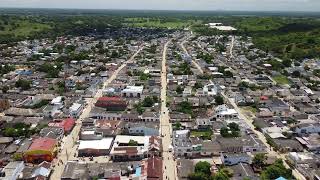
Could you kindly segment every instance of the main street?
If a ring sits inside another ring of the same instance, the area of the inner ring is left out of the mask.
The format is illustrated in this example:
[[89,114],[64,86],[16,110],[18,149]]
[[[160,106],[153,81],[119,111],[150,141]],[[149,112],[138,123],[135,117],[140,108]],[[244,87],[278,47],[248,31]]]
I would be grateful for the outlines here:
[[[192,63],[198,70],[201,74],[204,74],[204,72],[200,65],[194,60],[192,58]],[[183,41],[180,45],[186,55],[190,56],[187,50],[184,45],[184,43],[187,41]]]
[[[250,128],[258,137],[264,144],[267,148],[266,150],[270,156],[271,155],[277,157],[278,159],[282,159],[286,168],[287,168],[291,169],[287,163],[286,162],[286,158],[284,154],[281,154],[273,150],[273,149],[267,142],[266,138],[261,132],[256,130],[254,125],[253,124],[253,120],[249,117],[246,116],[237,105],[232,98],[227,97],[224,93],[220,94],[223,96],[225,100],[227,100],[230,105],[234,108],[239,115],[239,118],[244,120],[248,125]],[[299,180],[306,180],[306,179],[301,173],[296,170],[298,169],[293,169],[292,172],[294,177]],[[232,37],[231,43],[230,47],[229,52],[230,57],[234,57],[233,54],[234,41],[234,37]],[[203,74],[203,71],[201,67],[195,60],[192,61],[195,67]],[[188,52],[184,46],[184,45],[185,40],[181,45],[182,49],[184,50],[187,55],[188,53]],[[214,83],[212,82],[214,81],[210,80],[211,83]]]
[[[239,115],[240,119],[242,119],[248,124],[250,128],[258,137],[264,144],[267,148],[266,151],[267,149],[268,154],[277,157],[278,159],[282,159],[286,168],[291,169],[291,167],[286,163],[286,159],[285,154],[282,154],[273,150],[273,148],[269,145],[265,136],[261,132],[256,130],[255,126],[253,124],[253,120],[252,118],[245,115],[234,101],[234,99],[227,97],[223,92],[222,95],[233,107],[237,112]],[[297,179],[300,180],[306,180],[306,178],[296,169],[292,169],[293,176]],[[234,42],[235,40],[233,35],[232,38],[231,43],[229,51],[230,58],[232,58],[234,57],[233,52]],[[271,77],[270,79],[273,81]]]
[[175,159],[174,161],[173,153],[169,150],[172,143],[172,138],[171,140],[172,132],[172,127],[169,121],[169,112],[167,106],[166,108],[167,88],[167,77],[166,62],[167,50],[168,46],[171,42],[171,40],[164,45],[163,52],[162,62],[161,83],[161,105],[160,126],[160,130],[162,138],[163,156],[163,179],[165,179],[172,180],[177,179],[176,166]]
[[50,178],[51,180],[55,180],[60,179],[64,169],[64,164],[65,166],[66,162],[72,159],[76,153],[77,149],[76,142],[78,140],[78,136],[81,128],[81,123],[85,118],[89,117],[89,115],[92,109],[97,101],[102,95],[102,91],[114,80],[115,80],[120,71],[129,63],[133,61],[134,59],[143,48],[143,46],[137,50],[130,58],[119,67],[112,74],[103,84],[102,88],[98,90],[93,98],[89,101],[87,105],[84,109],[81,115],[77,120],[76,125],[68,136],[65,136],[62,141],[60,153],[57,156],[57,161],[54,165],[53,172]]

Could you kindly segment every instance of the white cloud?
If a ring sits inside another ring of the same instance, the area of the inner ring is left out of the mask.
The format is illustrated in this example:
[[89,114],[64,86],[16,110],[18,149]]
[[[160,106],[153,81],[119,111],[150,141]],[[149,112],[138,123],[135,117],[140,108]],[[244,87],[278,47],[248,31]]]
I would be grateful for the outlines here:
[[172,9],[185,10],[218,10],[216,9],[225,10],[274,10],[297,11],[297,10],[304,11],[320,11],[320,0],[0,0],[0,7],[32,7],[37,8],[41,7],[52,8],[80,8],[115,9],[167,9],[174,10]]

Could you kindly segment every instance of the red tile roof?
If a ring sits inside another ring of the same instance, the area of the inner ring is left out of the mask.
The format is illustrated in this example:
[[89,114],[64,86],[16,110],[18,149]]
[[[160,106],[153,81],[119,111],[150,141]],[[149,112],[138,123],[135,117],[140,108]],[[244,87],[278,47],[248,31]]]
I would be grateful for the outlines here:
[[71,118],[69,118],[62,120],[58,120],[58,122],[53,122],[48,124],[49,126],[54,127],[58,127],[63,128],[65,132],[70,132],[74,126],[75,124],[75,119]]
[[101,97],[97,100],[100,101],[121,101],[121,98],[119,97],[110,97],[104,96],[106,97]]
[[67,118],[69,119],[65,119],[63,122],[63,127],[65,131],[66,132],[67,132],[71,131],[75,124],[75,119],[71,118]]
[[108,107],[106,108],[111,107],[117,108],[124,109],[125,109],[128,103],[124,100],[119,97],[100,97],[96,103],[95,106],[100,107],[104,107],[102,108]]
[[43,150],[52,151],[55,147],[57,143],[57,140],[55,139],[48,138],[46,137],[42,137],[44,138],[39,138],[34,140],[28,150]]
[[163,168],[162,159],[158,157],[153,156],[155,157],[151,157],[146,161],[148,162],[147,169],[147,178],[148,180],[151,179],[157,179],[161,180],[163,179],[162,176],[163,176],[162,171],[162,169],[163,171],[162,166]]
[[270,99],[266,96],[262,96],[261,95],[260,100],[267,100]]

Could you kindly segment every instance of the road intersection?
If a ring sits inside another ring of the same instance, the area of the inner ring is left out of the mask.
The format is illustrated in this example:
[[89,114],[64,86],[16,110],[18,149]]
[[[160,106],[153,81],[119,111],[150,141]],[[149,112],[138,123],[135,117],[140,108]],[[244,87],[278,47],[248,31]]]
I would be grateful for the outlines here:
[[177,179],[176,166],[176,162],[170,147],[172,143],[172,127],[170,122],[169,121],[169,111],[166,105],[167,92],[167,80],[166,59],[168,46],[171,42],[171,40],[164,45],[163,52],[162,62],[161,83],[161,107],[160,126],[160,130],[162,138],[163,156],[163,165],[164,169],[163,178],[164,179],[172,180]]
[[[250,128],[258,137],[264,144],[267,147],[266,150],[268,154],[276,157],[283,160],[285,167],[290,169],[292,168],[286,163],[287,158],[286,160],[285,154],[281,154],[273,150],[273,149],[267,142],[266,138],[261,132],[256,130],[254,125],[253,124],[253,120],[245,115],[243,113],[239,107],[236,104],[233,99],[228,97],[223,93],[221,95],[227,100],[232,107],[233,108],[235,109],[238,114],[240,119],[243,119]],[[306,180],[306,178],[296,169],[292,169],[293,176],[297,179],[300,180]],[[235,40],[233,36],[232,38],[230,48],[229,50],[230,58],[233,58],[233,49]],[[193,65],[203,74],[204,72],[200,65],[196,62],[197,61],[192,60]],[[187,55],[188,54],[189,54],[187,50],[184,45],[185,41],[183,41],[180,45]],[[211,83],[214,83],[212,82],[214,81],[210,80]]]
[[103,89],[104,89],[114,80],[115,80],[120,71],[129,63],[133,61],[134,59],[139,53],[143,48],[143,46],[137,50],[130,58],[114,71],[110,77],[104,82],[102,88],[98,90],[93,98],[89,101],[87,105],[82,112],[81,116],[77,119],[76,124],[72,131],[69,135],[64,137],[62,141],[61,148],[57,156],[57,160],[54,164],[53,172],[49,179],[53,180],[60,179],[64,169],[64,165],[70,160],[74,160],[77,159],[75,155],[77,151],[77,144],[76,144],[81,129],[82,121],[86,118],[88,118],[91,111],[97,101],[102,95]]

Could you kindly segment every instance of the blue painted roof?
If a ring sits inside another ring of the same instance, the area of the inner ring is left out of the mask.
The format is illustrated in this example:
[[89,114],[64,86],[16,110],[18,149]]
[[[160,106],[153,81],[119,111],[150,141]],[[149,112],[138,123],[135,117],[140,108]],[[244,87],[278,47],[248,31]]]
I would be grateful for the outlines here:
[[284,178],[284,177],[280,177],[275,180],[288,180]]
[[135,175],[137,176],[141,176],[141,167],[137,167],[136,170]]

